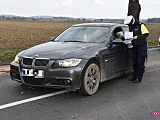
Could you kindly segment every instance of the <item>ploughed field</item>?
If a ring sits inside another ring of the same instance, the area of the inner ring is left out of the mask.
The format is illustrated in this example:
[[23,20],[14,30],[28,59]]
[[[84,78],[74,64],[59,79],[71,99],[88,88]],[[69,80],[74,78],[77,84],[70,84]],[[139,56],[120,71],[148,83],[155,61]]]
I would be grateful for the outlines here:
[[[76,24],[79,22],[70,22],[72,21],[67,22],[63,22],[59,21],[55,22],[51,21],[24,21],[4,20],[0,20],[0,65],[5,64],[6,64],[12,61],[17,53],[23,50],[33,46],[42,43],[47,42],[51,39],[50,38],[54,36],[55,37],[59,34],[65,29],[74,24]],[[157,40],[160,35],[160,24],[146,24],[150,32],[150,35],[148,39],[149,43],[149,45],[157,45]]]
[[65,29],[74,24],[77,24],[74,22],[63,22],[37,21],[13,21],[9,20],[3,21],[1,19],[0,24],[0,65],[5,64],[6,64],[12,61],[17,53],[23,50],[33,46],[42,43],[47,42],[51,39],[50,38],[54,36],[55,37],[59,34]]

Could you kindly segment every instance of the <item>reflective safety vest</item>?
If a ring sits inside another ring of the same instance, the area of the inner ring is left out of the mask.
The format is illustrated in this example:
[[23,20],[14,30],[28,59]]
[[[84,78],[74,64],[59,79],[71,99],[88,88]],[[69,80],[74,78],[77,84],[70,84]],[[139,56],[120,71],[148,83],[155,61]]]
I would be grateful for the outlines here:
[[149,32],[145,25],[143,24],[141,24],[141,33],[144,34],[149,33]]
[[133,36],[137,36],[139,38],[137,40],[133,40],[132,43],[134,45],[147,45],[147,41],[146,38],[148,37],[149,33],[149,32],[145,25],[142,23],[135,22],[134,25],[129,26],[129,29],[132,33],[133,31]]
[[119,33],[116,33],[116,36],[120,39],[122,39],[123,36]]

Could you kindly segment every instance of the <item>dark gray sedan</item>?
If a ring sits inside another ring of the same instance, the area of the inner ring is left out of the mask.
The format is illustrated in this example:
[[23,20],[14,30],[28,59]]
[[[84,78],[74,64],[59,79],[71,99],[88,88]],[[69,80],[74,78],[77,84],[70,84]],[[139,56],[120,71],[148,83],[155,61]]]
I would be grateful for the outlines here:
[[[19,53],[11,64],[11,69],[10,73],[12,80],[14,80],[30,86],[50,87],[57,88],[64,88],[68,89],[77,90],[81,93],[89,95],[93,95],[97,90],[101,82],[121,76],[128,73],[132,72],[132,49],[127,48],[127,46],[124,42],[123,32],[128,32],[128,26],[122,24],[104,23],[85,23],[71,26],[62,33],[57,37],[49,42],[32,47]],[[116,34],[121,32],[121,37]]]

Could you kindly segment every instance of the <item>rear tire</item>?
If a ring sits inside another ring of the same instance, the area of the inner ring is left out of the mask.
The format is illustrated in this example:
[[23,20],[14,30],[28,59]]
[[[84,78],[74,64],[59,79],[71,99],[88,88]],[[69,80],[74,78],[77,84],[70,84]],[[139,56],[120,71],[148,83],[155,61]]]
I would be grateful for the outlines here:
[[81,87],[78,91],[79,93],[88,95],[92,95],[96,93],[98,89],[100,81],[101,76],[99,66],[97,64],[93,63],[89,64],[85,71],[83,77],[82,75],[82,80]]

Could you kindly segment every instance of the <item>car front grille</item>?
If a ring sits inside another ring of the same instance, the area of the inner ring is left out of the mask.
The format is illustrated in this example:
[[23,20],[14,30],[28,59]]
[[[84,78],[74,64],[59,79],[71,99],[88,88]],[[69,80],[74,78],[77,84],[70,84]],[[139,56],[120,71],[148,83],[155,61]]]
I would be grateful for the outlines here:
[[30,65],[30,67],[33,63],[35,66],[45,66],[49,63],[49,59],[45,58],[38,58],[34,60],[33,58],[22,58],[22,63],[25,65]]
[[47,78],[46,81],[46,83],[49,83],[46,85],[57,86],[71,86],[71,80],[69,79],[57,79],[51,78]]
[[25,83],[31,85],[43,85],[43,84],[45,80],[44,78],[40,78],[28,77],[23,77],[24,84]]
[[31,58],[23,58],[23,64],[26,65],[32,65],[33,59]]
[[49,62],[49,60],[47,59],[35,59],[35,66],[46,66]]

